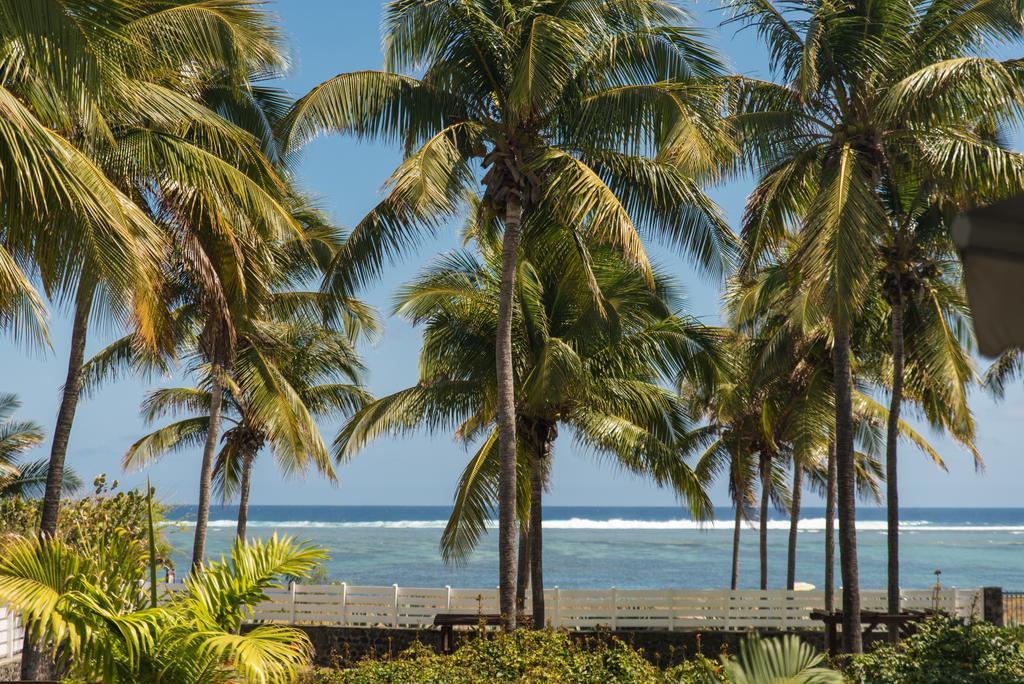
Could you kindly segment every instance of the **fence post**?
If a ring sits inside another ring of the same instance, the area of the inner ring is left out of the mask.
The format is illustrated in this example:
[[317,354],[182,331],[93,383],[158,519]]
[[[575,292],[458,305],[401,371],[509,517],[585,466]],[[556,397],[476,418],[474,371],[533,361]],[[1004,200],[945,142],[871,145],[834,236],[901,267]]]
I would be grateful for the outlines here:
[[348,587],[346,582],[341,582],[341,625],[343,626],[347,624],[347,595]]
[[617,627],[618,608],[617,595],[617,588],[613,586],[610,593],[611,609],[611,629],[614,631]]
[[450,585],[445,585],[446,593],[446,609],[445,607],[446,612],[451,612],[452,589]]
[[560,590],[558,586],[554,586],[553,593],[552,627],[556,629],[560,627],[561,620],[560,605]]
[[289,583],[290,595],[290,624],[294,625],[296,622],[296,584],[294,580]]
[[1001,587],[983,587],[981,591],[982,593],[982,615],[984,620],[994,625],[1001,627],[1005,625],[1003,591]]
[[17,630],[18,622],[16,617],[11,611],[5,611],[6,615],[5,619],[8,624],[7,626],[8,646],[6,656],[12,658],[15,654],[15,634]]
[[398,627],[399,607],[399,586],[397,583],[393,585],[394,592],[393,615],[393,627]]

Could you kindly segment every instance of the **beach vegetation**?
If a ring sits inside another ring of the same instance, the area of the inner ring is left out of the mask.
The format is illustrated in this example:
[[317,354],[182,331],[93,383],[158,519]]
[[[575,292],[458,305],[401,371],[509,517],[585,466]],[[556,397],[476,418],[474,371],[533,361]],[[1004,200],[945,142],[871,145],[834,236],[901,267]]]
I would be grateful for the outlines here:
[[[15,497],[28,498],[40,497],[44,491],[48,466],[47,459],[26,460],[25,455],[43,442],[45,435],[43,428],[34,421],[16,420],[13,415],[22,404],[15,394],[0,394],[0,499]],[[76,472],[70,468],[65,468],[63,474],[63,491],[74,495],[83,485]]]
[[[835,439],[845,645],[850,652],[861,652],[859,577],[857,566],[853,397],[858,351],[850,338],[878,276],[884,250],[906,251],[914,225],[937,193],[961,205],[973,201],[962,190],[1000,195],[1018,192],[1024,183],[1024,157],[1001,145],[995,132],[999,121],[1019,120],[1023,103],[1017,75],[1018,63],[976,56],[992,36],[1019,41],[1021,18],[1015,11],[979,11],[977,21],[962,21],[962,10],[944,2],[909,5],[890,2],[854,6],[804,1],[785,5],[757,0],[735,0],[733,21],[754,30],[766,43],[777,82],[739,79],[734,95],[736,133],[744,150],[743,159],[759,168],[760,178],[748,201],[742,225],[744,273],[795,239],[794,253],[803,294],[801,310],[827,319],[831,330],[835,416]],[[930,347],[939,352],[938,339]]]
[[635,0],[625,3],[565,2],[496,3],[474,0],[467,2],[388,2],[383,11],[384,70],[344,73],[320,84],[296,102],[283,127],[289,149],[296,149],[321,133],[334,132],[403,145],[404,159],[388,181],[386,197],[354,227],[341,261],[324,286],[345,292],[378,276],[387,261],[467,211],[467,199],[483,191],[479,211],[500,229],[501,254],[494,360],[497,387],[494,409],[498,426],[499,604],[508,628],[515,628],[518,433],[513,332],[516,284],[522,238],[556,225],[566,227],[566,247],[581,251],[595,241],[615,251],[654,287],[653,273],[641,234],[656,236],[690,256],[702,271],[720,275],[727,269],[735,238],[701,184],[722,176],[734,147],[722,123],[724,69],[717,55],[676,6],[659,0]]
[[249,610],[265,599],[267,590],[279,588],[282,575],[302,576],[326,556],[320,549],[275,536],[265,541],[237,542],[225,558],[204,563],[203,572],[190,574],[183,591],[158,602],[148,583],[154,558],[148,544],[125,533],[82,538],[75,547],[60,539],[22,539],[9,544],[0,558],[0,600],[23,618],[33,640],[45,644],[68,682],[211,684],[244,681],[254,684],[274,684],[294,681],[310,659],[311,645],[303,632],[293,627],[262,625],[242,631],[242,623]]
[[849,679],[856,684],[933,684],[939,682],[946,684],[1010,684],[1024,681],[1024,636],[1019,629],[998,627],[984,622],[966,622],[946,617],[937,617],[923,623],[915,634],[905,638],[897,645],[883,644],[865,655],[854,658],[848,668]]
[[785,681],[806,684],[844,684],[844,675],[824,665],[824,657],[796,637],[767,640],[752,638],[742,643],[738,654],[712,659],[700,654],[668,668],[659,668],[648,661],[642,652],[615,638],[575,638],[566,632],[545,630],[474,638],[450,655],[437,655],[430,649],[418,644],[393,658],[367,658],[350,669],[317,669],[306,675],[304,684],[375,684],[380,681],[395,684],[480,684],[501,681],[601,684],[772,684]]
[[[719,349],[722,332],[686,314],[673,281],[655,268],[656,289],[648,289],[643,273],[609,250],[588,244],[589,258],[585,263],[565,233],[552,228],[524,238],[519,261],[513,325],[513,341],[519,449],[518,519],[525,531],[519,552],[529,558],[519,579],[520,588],[530,584],[535,626],[544,627],[541,511],[543,491],[548,488],[558,432],[566,431],[586,450],[628,472],[643,476],[674,491],[697,521],[714,515],[704,484],[682,456],[689,441],[703,438],[673,387],[715,384],[723,360]],[[424,327],[418,384],[380,398],[360,409],[339,433],[333,445],[338,460],[347,460],[374,439],[424,427],[432,431],[446,430],[468,445],[478,445],[457,483],[453,508],[440,542],[442,556],[448,563],[463,563],[478,544],[498,503],[500,469],[494,355],[501,272],[501,244],[495,237],[474,231],[472,239],[478,249],[447,254],[397,293],[395,312]]]
[[[145,492],[136,489],[121,490],[118,481],[109,481],[105,475],[95,477],[90,495],[79,498],[66,497],[62,504],[56,532],[52,537],[60,540],[73,549],[84,549],[96,543],[96,539],[106,539],[124,536],[143,544],[148,543],[150,509]],[[31,539],[38,536],[42,504],[40,500],[16,496],[0,498],[0,538],[10,542],[20,539]],[[165,525],[172,524],[166,521],[166,507],[155,501],[152,508],[158,562],[162,567],[173,570],[172,551],[164,533]]]

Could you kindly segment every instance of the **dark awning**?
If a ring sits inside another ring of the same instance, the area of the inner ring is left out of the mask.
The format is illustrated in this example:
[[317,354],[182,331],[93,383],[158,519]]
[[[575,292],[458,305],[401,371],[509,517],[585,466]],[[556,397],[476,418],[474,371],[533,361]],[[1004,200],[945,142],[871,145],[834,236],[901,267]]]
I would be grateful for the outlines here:
[[1024,346],[1024,194],[993,205],[972,210],[958,217],[953,226],[953,237],[962,254],[966,283],[979,349],[985,355],[994,356],[1011,347]]

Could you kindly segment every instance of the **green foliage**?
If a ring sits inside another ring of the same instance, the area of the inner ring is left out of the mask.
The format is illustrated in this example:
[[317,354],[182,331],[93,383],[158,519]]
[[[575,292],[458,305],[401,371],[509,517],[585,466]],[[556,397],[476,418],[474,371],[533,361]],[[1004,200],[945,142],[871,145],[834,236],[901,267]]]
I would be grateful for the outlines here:
[[[71,547],[82,550],[100,545],[114,536],[125,535],[131,539],[148,544],[148,506],[146,493],[138,490],[119,491],[116,479],[108,484],[105,474],[94,479],[92,495],[81,499],[67,499],[62,501],[56,536]],[[42,504],[40,500],[12,497],[0,499],[0,537],[10,535],[28,538],[37,535]],[[153,503],[154,525],[157,531],[156,546],[158,560],[166,566],[170,563],[171,549],[160,533],[165,509],[157,502]]]
[[37,641],[48,644],[73,678],[114,684],[139,681],[173,684],[201,684],[244,681],[253,684],[266,684],[293,681],[310,656],[312,647],[302,631],[289,627],[262,624],[241,635],[242,615],[266,599],[266,590],[280,587],[282,575],[303,576],[326,556],[320,549],[275,536],[266,542],[236,543],[228,557],[209,564],[189,577],[185,590],[156,607],[151,604],[146,578],[149,567],[147,543],[119,531],[91,548],[74,548],[62,540],[19,539],[9,544],[0,560],[0,601],[19,614]]
[[480,684],[499,681],[643,684],[775,684],[779,682],[806,684],[842,683],[842,675],[821,665],[823,658],[795,637],[765,641],[753,639],[743,643],[739,659],[724,657],[718,662],[701,655],[666,670],[660,670],[646,660],[641,652],[616,639],[594,639],[582,644],[565,632],[520,630],[510,635],[497,634],[490,638],[473,639],[450,656],[440,656],[418,643],[394,659],[366,659],[350,670],[318,670],[309,674],[305,684],[368,684],[382,682],[397,684],[445,683],[450,684]]
[[728,682],[722,662],[710,659],[702,654],[697,655],[667,670],[664,676],[665,681],[674,684],[716,684]]
[[945,684],[1009,684],[1024,681],[1024,643],[1019,632],[981,622],[965,624],[951,618],[935,618],[923,624],[918,632],[895,647],[886,644],[865,655],[855,658],[850,669],[851,680],[860,684],[931,684],[937,682]]
[[606,683],[636,684],[661,681],[659,671],[644,659],[641,653],[618,641],[589,648],[579,645],[564,632],[520,630],[510,635],[499,634],[491,638],[475,638],[449,656],[440,656],[421,645],[414,646],[394,659],[381,660],[367,659],[351,670],[334,671],[322,670],[311,675],[307,684],[366,684],[385,682],[414,684],[432,682],[462,684],[504,681]]

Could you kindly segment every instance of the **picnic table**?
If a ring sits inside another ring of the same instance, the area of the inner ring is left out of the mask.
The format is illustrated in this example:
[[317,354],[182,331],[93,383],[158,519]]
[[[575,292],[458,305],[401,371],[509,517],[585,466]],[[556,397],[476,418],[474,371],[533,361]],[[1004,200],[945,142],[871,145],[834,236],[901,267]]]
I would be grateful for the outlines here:
[[[871,634],[878,625],[898,625],[900,636],[905,637],[915,632],[918,624],[935,613],[930,610],[907,610],[894,614],[877,611],[861,610],[861,625],[867,625],[863,632],[865,637]],[[833,657],[838,653],[838,626],[842,623],[843,615],[842,610],[830,611],[822,611],[816,610],[811,613],[810,617],[814,620],[821,620],[826,626],[826,644],[829,655]]]
[[[440,628],[442,636],[442,653],[446,654],[451,653],[454,640],[454,627],[459,626],[475,626],[488,627],[501,626],[503,617],[499,614],[469,613],[440,613],[435,615],[433,625]],[[531,616],[519,616],[517,623],[522,626],[528,626],[533,623]]]

